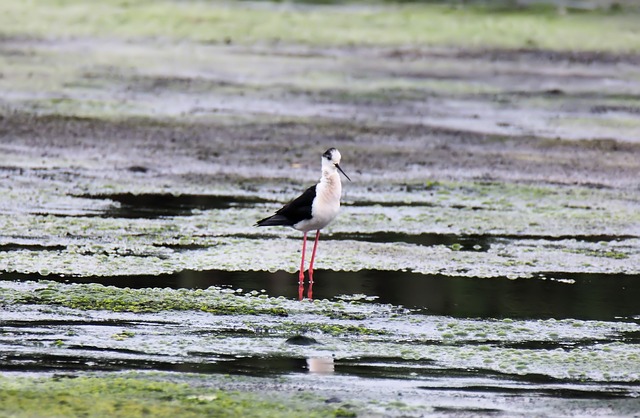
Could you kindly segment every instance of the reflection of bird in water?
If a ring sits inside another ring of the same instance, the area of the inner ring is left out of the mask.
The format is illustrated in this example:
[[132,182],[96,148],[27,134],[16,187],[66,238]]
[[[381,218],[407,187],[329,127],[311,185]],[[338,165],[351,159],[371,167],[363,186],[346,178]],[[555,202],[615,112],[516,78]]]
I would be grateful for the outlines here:
[[312,357],[307,359],[307,364],[309,372],[312,373],[327,374],[334,373],[335,370],[334,359],[333,357]]
[[304,262],[306,249],[307,233],[312,230],[317,230],[309,268],[309,287],[308,298],[311,299],[313,279],[313,266],[321,229],[328,225],[337,215],[339,211],[342,187],[339,171],[349,180],[349,178],[339,165],[341,158],[340,152],[334,148],[330,148],[322,156],[322,176],[319,183],[307,189],[304,193],[281,208],[273,215],[257,222],[256,226],[290,226],[304,233],[301,263],[299,274],[299,298],[302,299],[304,280]]

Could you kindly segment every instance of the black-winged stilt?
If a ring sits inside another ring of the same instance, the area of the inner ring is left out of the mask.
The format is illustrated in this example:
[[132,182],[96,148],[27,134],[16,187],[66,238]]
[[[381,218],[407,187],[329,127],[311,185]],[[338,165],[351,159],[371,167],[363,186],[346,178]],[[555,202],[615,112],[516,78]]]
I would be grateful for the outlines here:
[[[290,226],[304,233],[301,263],[299,278],[300,290],[304,282],[304,264],[306,248],[307,233],[312,230],[317,230],[309,268],[309,284],[313,284],[313,265],[321,229],[328,225],[337,215],[339,211],[342,187],[338,170],[350,181],[350,179],[339,165],[341,158],[340,152],[335,148],[330,148],[322,156],[322,176],[319,183],[307,189],[304,193],[281,208],[273,215],[257,222],[255,226]],[[311,286],[308,292],[311,296]]]

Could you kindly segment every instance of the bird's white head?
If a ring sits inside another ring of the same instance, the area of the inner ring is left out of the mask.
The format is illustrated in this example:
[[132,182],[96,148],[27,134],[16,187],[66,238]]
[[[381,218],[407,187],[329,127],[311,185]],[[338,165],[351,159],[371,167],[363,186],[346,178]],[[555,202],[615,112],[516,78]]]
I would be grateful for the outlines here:
[[322,165],[323,173],[332,174],[339,170],[350,182],[351,180],[347,175],[342,169],[339,164],[341,160],[341,155],[339,151],[335,148],[329,148],[322,156]]

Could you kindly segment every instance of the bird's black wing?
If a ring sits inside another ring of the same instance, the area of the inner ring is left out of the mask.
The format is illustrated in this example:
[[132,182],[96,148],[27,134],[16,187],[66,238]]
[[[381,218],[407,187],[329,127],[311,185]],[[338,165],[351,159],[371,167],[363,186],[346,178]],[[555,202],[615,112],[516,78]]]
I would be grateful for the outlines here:
[[316,195],[316,185],[315,185],[308,188],[305,192],[295,199],[288,203],[275,213],[281,215],[290,220],[294,224],[306,219],[310,219],[312,216],[312,205]]
[[276,212],[276,214],[261,220],[256,223],[257,226],[275,226],[279,225],[288,226],[292,226],[303,220],[312,218],[312,205],[316,195],[316,186],[312,186],[301,195],[284,206]]

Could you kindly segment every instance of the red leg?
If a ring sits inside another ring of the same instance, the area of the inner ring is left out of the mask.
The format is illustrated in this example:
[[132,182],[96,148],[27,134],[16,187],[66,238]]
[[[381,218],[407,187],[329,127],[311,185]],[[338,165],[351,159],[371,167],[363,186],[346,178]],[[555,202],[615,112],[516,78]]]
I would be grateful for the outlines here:
[[313,284],[313,266],[317,248],[318,243],[320,234],[320,230],[317,230],[316,235],[315,241],[312,253],[312,255],[309,268],[309,282]]
[[307,298],[309,301],[313,300],[313,281],[310,281],[308,288],[307,297]]
[[306,250],[307,232],[304,232],[303,241],[302,253],[301,258],[301,264],[299,274],[299,283],[301,286],[303,285],[305,276],[304,275],[304,263]]

